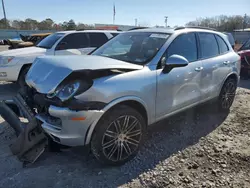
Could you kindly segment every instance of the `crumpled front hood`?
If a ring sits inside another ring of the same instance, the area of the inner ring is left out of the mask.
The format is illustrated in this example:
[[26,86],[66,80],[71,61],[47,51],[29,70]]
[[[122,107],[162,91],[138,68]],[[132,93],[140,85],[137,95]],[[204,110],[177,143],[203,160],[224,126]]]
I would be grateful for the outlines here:
[[37,47],[28,47],[24,48],[16,49],[0,52],[0,56],[12,56],[16,57],[20,56],[24,57],[22,56],[27,56],[36,55],[36,56],[45,54],[46,50],[46,49],[41,48]]
[[74,71],[85,70],[90,70],[113,69],[125,69],[138,70],[143,68],[143,66],[129,63],[105,57],[88,55],[73,55],[75,56],[69,55],[71,56],[43,56],[36,58],[31,68],[26,77],[26,83],[31,87],[35,88],[38,92],[46,94],[53,92],[62,81]]

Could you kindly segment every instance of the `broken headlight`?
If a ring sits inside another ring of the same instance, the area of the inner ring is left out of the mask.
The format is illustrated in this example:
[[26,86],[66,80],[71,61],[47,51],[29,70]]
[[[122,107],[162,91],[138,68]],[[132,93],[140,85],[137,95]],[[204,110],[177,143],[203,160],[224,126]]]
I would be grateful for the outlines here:
[[56,96],[57,97],[63,102],[70,99],[71,98],[78,92],[80,88],[84,87],[84,81],[83,83],[79,81],[75,81],[73,82],[68,83],[65,85],[60,86],[55,90],[56,91],[52,93],[47,95],[48,98],[52,98]]
[[73,97],[80,87],[80,82],[78,81],[75,82],[67,84],[57,91],[57,92],[56,96],[60,99],[62,100],[60,101],[65,101],[71,98],[72,97]]

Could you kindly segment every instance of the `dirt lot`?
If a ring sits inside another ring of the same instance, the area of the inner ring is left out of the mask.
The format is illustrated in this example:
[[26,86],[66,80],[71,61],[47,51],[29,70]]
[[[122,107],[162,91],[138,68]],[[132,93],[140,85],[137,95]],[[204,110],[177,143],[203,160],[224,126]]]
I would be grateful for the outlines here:
[[[28,167],[24,168],[10,152],[8,146],[15,137],[11,129],[1,118],[0,121],[0,187],[42,187],[40,188],[49,187],[121,187],[250,187],[250,110],[250,81],[243,81],[237,92],[237,96],[230,113],[226,114],[216,112],[212,104],[208,104],[181,114],[159,123],[149,130],[147,142],[136,159],[121,167],[104,167],[99,165],[94,158],[83,148],[77,148],[57,153],[46,153],[34,164]],[[15,84],[2,84],[0,87],[1,96],[5,98],[16,91]]]

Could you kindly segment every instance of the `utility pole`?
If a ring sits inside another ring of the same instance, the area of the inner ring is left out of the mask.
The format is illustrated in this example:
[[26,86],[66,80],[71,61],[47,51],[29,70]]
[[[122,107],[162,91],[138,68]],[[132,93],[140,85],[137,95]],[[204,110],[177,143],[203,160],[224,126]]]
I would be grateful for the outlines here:
[[115,17],[116,13],[115,2],[113,5],[113,26],[115,22]]
[[166,29],[168,27],[167,22],[168,24],[168,16],[165,16],[165,21]]
[[4,2],[4,0],[2,0],[2,4],[4,16],[6,28],[7,28],[7,21],[5,9]]
[[135,26],[137,26],[137,19],[135,19]]
[[246,28],[247,22],[247,14],[244,15],[243,24],[243,32],[245,28]]

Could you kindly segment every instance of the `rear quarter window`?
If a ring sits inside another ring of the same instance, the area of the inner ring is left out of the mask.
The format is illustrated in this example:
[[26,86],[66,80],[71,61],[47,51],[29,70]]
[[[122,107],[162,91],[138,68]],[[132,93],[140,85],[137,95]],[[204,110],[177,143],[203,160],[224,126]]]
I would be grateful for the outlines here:
[[201,53],[201,59],[204,59],[214,57],[219,55],[219,48],[215,37],[214,34],[210,33],[198,33],[199,37]]
[[220,36],[216,35],[215,34],[219,47],[220,54],[224,54],[228,52],[229,51],[229,47],[228,46],[224,40],[224,38],[223,40]]

